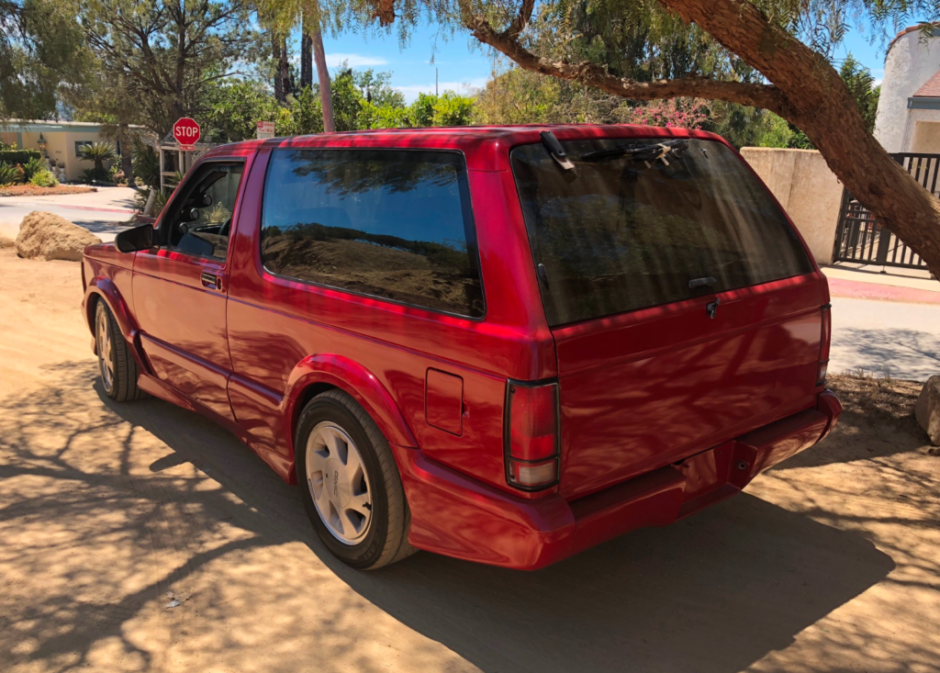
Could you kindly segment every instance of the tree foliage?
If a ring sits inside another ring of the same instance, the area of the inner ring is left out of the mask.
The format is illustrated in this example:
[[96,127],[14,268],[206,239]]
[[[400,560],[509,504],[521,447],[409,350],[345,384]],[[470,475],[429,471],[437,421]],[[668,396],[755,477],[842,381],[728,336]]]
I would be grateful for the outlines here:
[[175,120],[183,116],[192,116],[199,112],[203,99],[212,83],[236,74],[236,67],[246,67],[258,56],[260,34],[252,28],[252,7],[244,0],[103,0],[81,0],[80,24],[103,77],[121,97],[138,102],[139,121],[160,135],[167,133]]
[[0,4],[0,114],[6,117],[33,118],[41,119],[55,113],[59,86],[84,82],[89,58],[81,32],[75,21],[76,9],[71,0],[3,0]]

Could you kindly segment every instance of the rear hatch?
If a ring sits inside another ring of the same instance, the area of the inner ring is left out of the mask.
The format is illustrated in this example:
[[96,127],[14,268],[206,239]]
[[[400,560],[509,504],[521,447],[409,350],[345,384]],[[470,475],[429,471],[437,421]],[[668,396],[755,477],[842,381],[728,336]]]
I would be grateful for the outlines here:
[[765,187],[731,149],[718,141],[705,139],[676,140],[611,138],[561,142],[571,163],[553,158],[547,143],[515,147],[510,157],[538,273],[546,316],[555,338],[560,390],[562,449],[561,494],[572,499],[677,461],[814,404],[821,335],[821,306],[829,296],[824,279],[815,269],[796,233]]

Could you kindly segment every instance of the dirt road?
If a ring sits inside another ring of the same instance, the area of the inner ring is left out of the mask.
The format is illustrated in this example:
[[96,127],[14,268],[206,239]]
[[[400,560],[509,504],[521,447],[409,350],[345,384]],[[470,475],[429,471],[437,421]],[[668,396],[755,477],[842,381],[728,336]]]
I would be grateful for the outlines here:
[[908,402],[914,385],[887,384],[882,408],[862,412],[851,391],[874,383],[843,382],[850,405],[842,426],[825,444],[757,480],[744,494],[670,528],[639,531],[543,571],[527,574],[468,564],[424,553],[377,573],[354,572],[334,562],[312,534],[297,496],[231,435],[195,415],[154,400],[114,406],[101,394],[87,331],[79,316],[80,270],[75,263],[23,261],[0,249],[0,611],[0,670],[20,673],[54,671],[318,671],[598,671],[728,673],[736,671],[940,671],[940,458],[924,455],[915,425],[891,404]]

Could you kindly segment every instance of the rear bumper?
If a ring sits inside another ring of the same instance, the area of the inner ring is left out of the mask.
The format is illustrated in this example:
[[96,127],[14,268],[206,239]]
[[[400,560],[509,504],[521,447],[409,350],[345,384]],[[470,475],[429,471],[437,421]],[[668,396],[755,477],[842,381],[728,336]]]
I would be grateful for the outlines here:
[[817,443],[833,429],[842,407],[834,394],[827,390],[819,395],[817,407],[800,412],[679,462],[570,503],[556,493],[536,500],[525,500],[473,480],[427,458],[420,450],[396,448],[412,518],[409,542],[418,548],[466,560],[519,569],[539,569],[636,528],[666,525],[736,493],[761,472]]

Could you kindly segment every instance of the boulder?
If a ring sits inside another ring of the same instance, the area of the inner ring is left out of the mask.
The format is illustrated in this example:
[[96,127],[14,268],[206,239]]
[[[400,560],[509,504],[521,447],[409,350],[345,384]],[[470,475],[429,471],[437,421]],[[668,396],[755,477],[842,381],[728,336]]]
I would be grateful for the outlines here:
[[940,376],[931,376],[925,384],[915,405],[915,417],[917,421],[927,434],[933,446],[940,446]]
[[84,229],[55,214],[39,211],[34,211],[25,217],[20,226],[20,230],[15,242],[16,251],[19,256],[25,258],[41,258],[47,260],[63,260],[80,261],[85,246],[101,243],[101,239]]
[[0,235],[0,249],[11,247],[13,247],[15,243],[13,239]]

